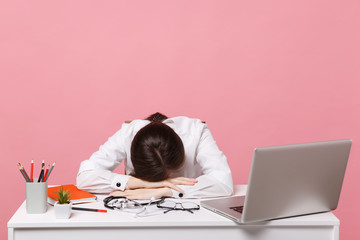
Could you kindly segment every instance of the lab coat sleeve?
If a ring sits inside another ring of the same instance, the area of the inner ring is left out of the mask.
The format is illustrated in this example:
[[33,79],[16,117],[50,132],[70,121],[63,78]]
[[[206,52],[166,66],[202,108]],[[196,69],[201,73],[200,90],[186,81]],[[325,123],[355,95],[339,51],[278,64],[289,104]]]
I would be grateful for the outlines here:
[[124,144],[124,135],[126,134],[126,130],[124,126],[114,135],[108,139],[108,141],[100,147],[98,151],[92,154],[92,155],[89,159],[84,161],[80,164],[80,168],[77,177],[76,181],[79,188],[90,192],[97,193],[109,193],[115,190],[124,190],[126,186],[129,176],[115,173],[112,173],[114,169],[121,164],[122,160],[126,158],[126,154]]
[[[233,191],[233,184],[231,172],[228,164],[226,156],[219,149],[211,133],[206,124],[205,124],[202,130],[201,137],[197,148],[196,159],[197,163],[200,164],[203,174],[197,178],[198,182],[193,186],[179,185],[185,192],[183,196],[185,198],[203,198],[212,197],[227,196],[232,195]],[[177,191],[173,190],[173,197],[180,197],[181,195]]]

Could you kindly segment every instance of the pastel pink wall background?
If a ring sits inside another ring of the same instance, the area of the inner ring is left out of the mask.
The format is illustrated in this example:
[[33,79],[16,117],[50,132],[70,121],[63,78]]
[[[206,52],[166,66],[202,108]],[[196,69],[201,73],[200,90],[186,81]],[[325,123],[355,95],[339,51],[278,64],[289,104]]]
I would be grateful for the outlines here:
[[7,222],[25,198],[25,183],[16,166],[19,161],[28,169],[30,161],[33,157],[38,165],[43,158],[49,163],[57,162],[49,184],[74,183],[79,163],[88,157],[113,134],[118,130],[124,120],[143,118],[157,110],[170,116],[185,115],[206,120],[220,147],[227,156],[236,184],[247,184],[253,147],[349,138],[354,140],[338,209],[334,212],[341,221],[340,239],[357,239],[360,234],[359,210],[360,104],[360,2],[356,0],[332,1],[155,1],[27,1],[8,0],[0,2],[0,108],[1,198],[0,239],[7,239]]

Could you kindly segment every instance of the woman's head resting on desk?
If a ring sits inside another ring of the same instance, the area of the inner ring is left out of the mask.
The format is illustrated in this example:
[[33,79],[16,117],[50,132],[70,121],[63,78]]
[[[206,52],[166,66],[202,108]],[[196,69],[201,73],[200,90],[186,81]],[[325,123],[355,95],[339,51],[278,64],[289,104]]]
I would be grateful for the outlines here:
[[172,128],[161,122],[168,117],[159,113],[154,113],[146,119],[152,122],[150,123],[138,131],[133,140],[131,146],[131,159],[134,169],[133,176],[144,180],[152,182],[166,180],[169,176],[170,172],[178,169],[183,165],[185,156],[184,147],[182,141]]

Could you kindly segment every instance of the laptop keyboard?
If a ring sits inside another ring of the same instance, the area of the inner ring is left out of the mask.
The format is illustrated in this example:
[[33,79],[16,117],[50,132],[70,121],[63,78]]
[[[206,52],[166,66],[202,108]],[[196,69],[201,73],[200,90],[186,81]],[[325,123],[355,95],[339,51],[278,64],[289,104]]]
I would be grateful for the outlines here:
[[237,212],[242,213],[243,211],[243,206],[239,206],[235,207],[231,207],[229,208]]

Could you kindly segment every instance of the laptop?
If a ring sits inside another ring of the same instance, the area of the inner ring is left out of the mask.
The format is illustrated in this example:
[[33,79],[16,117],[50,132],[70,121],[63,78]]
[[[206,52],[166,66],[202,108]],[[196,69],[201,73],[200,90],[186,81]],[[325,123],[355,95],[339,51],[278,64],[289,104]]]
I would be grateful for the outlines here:
[[210,200],[205,200],[200,202],[201,206],[214,212],[240,223],[247,223],[324,212],[336,209],[338,202],[351,146],[353,140],[338,140],[334,141],[320,142],[279,146],[256,148],[254,151],[246,196],[236,196],[225,198]]

